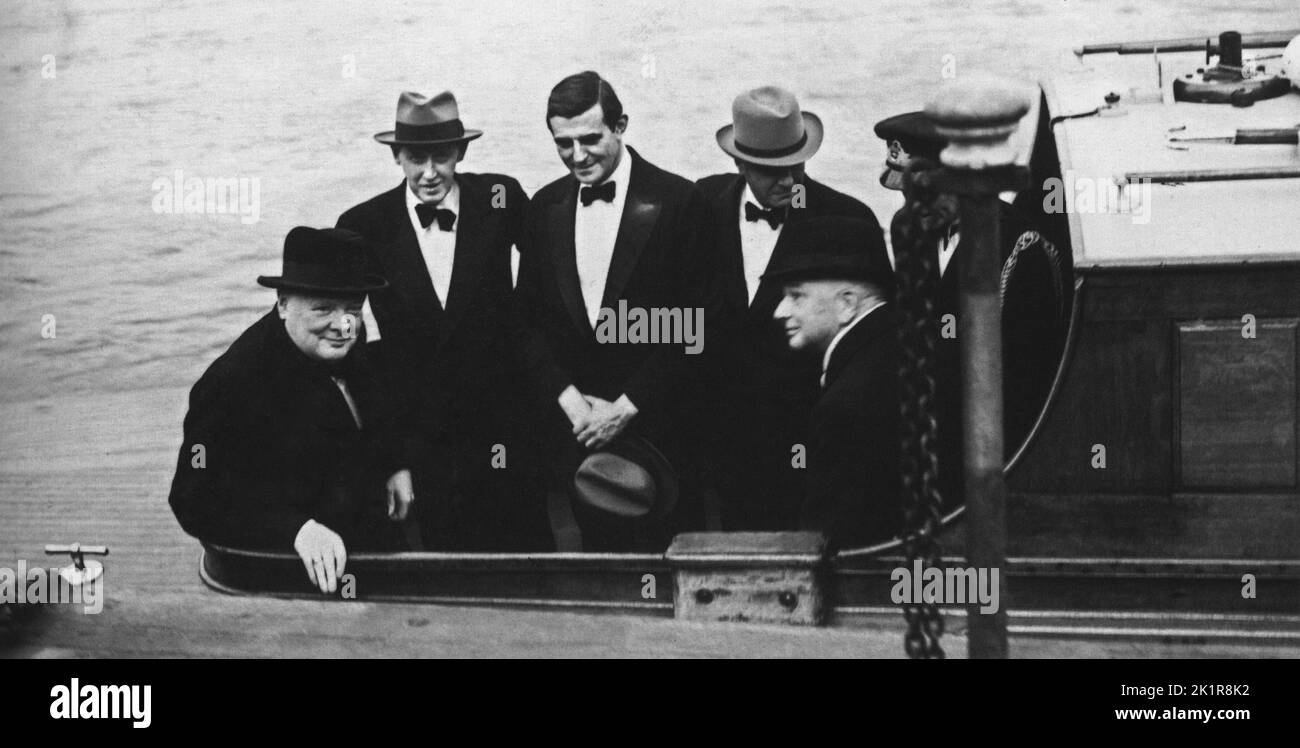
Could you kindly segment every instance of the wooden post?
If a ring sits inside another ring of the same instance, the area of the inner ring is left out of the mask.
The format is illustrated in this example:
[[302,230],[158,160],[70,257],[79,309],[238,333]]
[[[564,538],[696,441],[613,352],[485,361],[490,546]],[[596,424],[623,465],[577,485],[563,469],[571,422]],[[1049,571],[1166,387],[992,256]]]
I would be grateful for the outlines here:
[[[1000,284],[1001,264],[998,193],[1016,181],[1015,152],[1008,141],[1031,106],[1023,85],[988,76],[967,76],[946,85],[926,107],[926,113],[950,144],[940,155],[960,198],[960,295],[958,323],[962,370],[965,509],[968,532],[967,563],[978,569],[999,569],[1000,599],[1007,600],[1005,506],[1001,315]],[[968,655],[972,658],[1004,658],[1008,655],[1005,604],[993,614],[980,613],[978,602],[967,606]]]

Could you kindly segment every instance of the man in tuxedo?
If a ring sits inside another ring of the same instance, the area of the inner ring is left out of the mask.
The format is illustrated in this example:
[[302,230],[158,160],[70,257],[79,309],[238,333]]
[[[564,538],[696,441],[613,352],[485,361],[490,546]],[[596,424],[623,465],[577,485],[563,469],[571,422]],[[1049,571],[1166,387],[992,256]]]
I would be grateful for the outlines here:
[[858,246],[863,251],[877,251],[887,260],[877,219],[866,205],[807,176],[805,166],[823,142],[823,124],[815,114],[801,110],[793,94],[779,87],[767,86],[741,93],[733,102],[733,122],[717,132],[717,144],[733,159],[738,172],[708,176],[697,183],[712,207],[712,231],[717,247],[712,321],[714,330],[707,358],[707,387],[714,437],[709,440],[712,481],[720,497],[723,523],[726,529],[774,531],[793,528],[804,492],[808,416],[818,391],[819,357],[812,349],[791,349],[772,315],[782,296],[781,285],[761,279],[764,272],[790,250],[784,234],[796,223],[830,215],[859,218],[868,234]]
[[700,403],[695,359],[679,342],[606,342],[595,333],[601,315],[620,309],[680,309],[684,315],[703,308],[709,266],[705,199],[691,182],[656,167],[623,143],[629,120],[612,86],[593,71],[567,76],[550,91],[546,119],[557,153],[570,173],[536,192],[529,213],[530,243],[521,260],[517,292],[524,328],[521,348],[548,416],[546,423],[557,448],[551,459],[562,490],[572,493],[574,472],[584,456],[630,434],[648,440],[667,457],[684,485],[674,513],[655,526],[613,517],[578,502],[574,507],[586,550],[661,549],[671,532],[696,523],[699,503],[692,498],[694,412]]
[[[1069,256],[1063,254],[1011,205],[999,202],[1002,264],[1001,285],[1003,350],[1004,434],[1008,459],[1026,439],[1046,400],[1063,350],[1067,326],[1071,269]],[[940,332],[937,367],[941,487],[949,508],[960,502],[962,458],[960,342],[956,333],[959,310],[959,268],[962,257],[958,199],[951,195],[928,195],[922,201],[921,224],[940,233],[939,243],[934,249],[939,281],[935,313]],[[947,143],[922,111],[894,115],[876,124],[875,131],[889,146],[881,184],[890,189],[903,190],[903,172],[939,168],[939,154]],[[897,243],[897,225],[910,217],[901,209],[895,216],[891,227]]]
[[337,224],[371,239],[370,266],[389,280],[391,286],[372,295],[364,322],[390,381],[401,393],[411,450],[424,456],[415,466],[416,513],[426,549],[465,551],[547,550],[551,545],[543,495],[537,489],[535,447],[530,443],[526,394],[519,384],[523,374],[513,366],[509,342],[513,334],[511,246],[522,245],[528,198],[514,177],[457,171],[470,143],[483,133],[463,127],[454,95],[447,91],[431,98],[404,91],[399,97],[395,129],[374,136],[390,148],[405,177],[398,186],[344,212]]
[[413,499],[409,461],[394,436],[392,405],[369,364],[364,345],[359,345],[359,316],[366,294],[383,289],[384,279],[366,274],[363,238],[345,230],[296,227],[285,238],[282,275],[258,278],[260,284],[278,290],[277,305],[247,330],[208,369],[193,387],[169,502],[183,529],[203,541],[241,548],[298,552],[312,584],[324,592],[337,591],[349,549],[394,550],[401,548],[383,516],[386,492],[389,518],[404,519]]
[[821,366],[820,393],[810,415],[808,454],[808,487],[800,509],[800,528],[824,532],[833,548],[864,545],[889,539],[901,530],[903,512],[898,498],[900,473],[897,330],[888,303],[893,295],[893,273],[874,223],[852,218],[824,217],[790,225],[786,238],[789,251],[774,261],[763,279],[780,285],[784,294],[774,313],[792,349],[816,354]]

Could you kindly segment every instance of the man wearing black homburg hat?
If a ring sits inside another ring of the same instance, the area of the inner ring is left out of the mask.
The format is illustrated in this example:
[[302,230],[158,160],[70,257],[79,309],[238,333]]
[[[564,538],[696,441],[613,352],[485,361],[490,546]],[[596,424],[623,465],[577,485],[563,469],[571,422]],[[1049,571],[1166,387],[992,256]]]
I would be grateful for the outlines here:
[[549,549],[551,542],[543,495],[538,489],[522,375],[511,356],[511,254],[517,244],[521,250],[528,198],[515,178],[499,174],[457,172],[471,142],[483,133],[463,126],[455,97],[447,91],[430,98],[404,91],[398,99],[395,129],[377,134],[374,139],[390,148],[405,177],[398,186],[344,212],[337,224],[371,239],[371,268],[388,279],[391,286],[372,295],[366,317],[367,332],[386,375],[401,393],[410,449],[423,455],[414,466],[417,517],[426,550],[467,551],[532,551]]
[[893,296],[894,280],[876,224],[855,218],[825,217],[790,225],[786,238],[789,250],[772,263],[762,280],[779,285],[784,294],[774,313],[792,349],[814,354],[820,362],[819,395],[810,416],[806,491],[800,509],[800,528],[825,532],[832,546],[840,548],[886,540],[899,532],[903,517],[898,498],[900,470],[897,331],[888,302]]
[[323,592],[336,591],[350,548],[388,549],[392,530],[383,519],[386,492],[389,518],[400,521],[407,514],[412,498],[410,472],[392,436],[392,412],[358,341],[359,317],[366,294],[385,288],[385,280],[365,273],[364,240],[350,231],[296,227],[285,238],[282,275],[257,279],[260,284],[278,290],[277,305],[244,333],[208,369],[193,387],[169,502],[183,529],[204,541],[233,547],[298,552],[312,583]]
[[[793,93],[767,85],[738,95],[732,104],[733,121],[717,132],[718,146],[734,160],[738,172],[708,176],[697,183],[710,202],[717,253],[715,331],[705,355],[708,363],[708,392],[715,437],[709,440],[713,483],[720,497],[724,528],[738,530],[784,530],[794,525],[805,486],[806,422],[818,389],[820,359],[811,351],[790,349],[772,314],[783,295],[779,284],[760,280],[764,272],[792,250],[785,236],[792,225],[822,216],[852,216],[868,224],[878,239],[882,232],[872,211],[860,201],[834,190],[806,175],[805,164],[821,147],[824,126],[815,114],[801,110]],[[864,240],[859,249],[879,248],[880,259],[887,259],[882,242]]]

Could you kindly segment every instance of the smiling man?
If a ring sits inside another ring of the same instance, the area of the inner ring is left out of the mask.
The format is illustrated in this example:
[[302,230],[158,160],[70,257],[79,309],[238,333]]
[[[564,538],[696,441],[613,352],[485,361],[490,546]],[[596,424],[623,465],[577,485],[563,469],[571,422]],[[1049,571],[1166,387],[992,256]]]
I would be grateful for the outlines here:
[[807,474],[796,458],[798,448],[807,443],[807,421],[817,390],[820,362],[814,354],[789,348],[782,330],[774,324],[773,313],[783,294],[779,284],[762,280],[763,273],[792,250],[786,235],[794,224],[824,216],[849,216],[865,222],[878,237],[882,234],[872,211],[862,203],[807,176],[806,165],[822,145],[824,130],[820,117],[801,108],[793,93],[773,85],[742,92],[732,103],[732,122],[716,132],[718,147],[735,162],[736,171],[702,178],[697,184],[710,202],[717,248],[719,297],[711,349],[705,353],[708,365],[708,396],[716,437],[709,440],[714,486],[720,498],[724,528],[734,530],[786,531],[795,525]]
[[807,460],[808,484],[799,509],[799,527],[824,532],[835,548],[886,540],[901,529],[902,511],[899,502],[899,423],[897,330],[888,305],[894,289],[892,269],[884,254],[883,239],[874,223],[852,218],[826,217],[791,225],[787,238],[789,251],[770,266],[762,280],[781,285],[783,297],[773,313],[793,350],[814,354],[821,363],[820,392],[810,415]]
[[260,284],[278,290],[276,307],[248,329],[213,363],[193,387],[169,503],[184,530],[203,541],[243,548],[298,552],[311,583],[323,592],[337,591],[350,548],[390,549],[392,533],[383,515],[395,521],[405,517],[413,498],[411,476],[392,436],[392,410],[374,376],[359,341],[359,317],[366,294],[386,287],[384,279],[365,274],[363,239],[350,231],[296,227],[285,238],[282,275],[258,278]]
[[565,78],[551,90],[545,118],[556,152],[569,173],[538,191],[529,210],[530,246],[521,259],[517,296],[526,325],[523,350],[548,413],[557,448],[552,460],[563,490],[572,490],[574,472],[587,452],[605,447],[627,433],[645,437],[666,455],[684,484],[675,515],[660,529],[637,527],[580,507],[576,509],[587,549],[618,549],[638,545],[663,547],[664,533],[685,525],[698,504],[689,500],[693,484],[690,418],[698,406],[697,377],[681,343],[600,342],[594,331],[602,308],[679,309],[688,314],[704,305],[711,244],[701,238],[707,227],[707,206],[700,192],[687,180],[656,167],[623,143],[629,120],[611,84],[591,70]]

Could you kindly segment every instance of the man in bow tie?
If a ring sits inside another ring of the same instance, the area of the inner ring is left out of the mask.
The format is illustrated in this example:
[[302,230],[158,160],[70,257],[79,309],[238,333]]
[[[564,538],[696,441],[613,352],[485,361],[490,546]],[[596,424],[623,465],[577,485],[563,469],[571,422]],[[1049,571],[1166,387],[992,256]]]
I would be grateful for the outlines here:
[[455,97],[449,91],[430,97],[403,91],[399,97],[395,128],[375,135],[375,140],[389,147],[405,178],[400,185],[344,212],[337,223],[372,240],[371,267],[390,281],[390,287],[373,295],[363,316],[371,346],[394,387],[401,391],[409,438],[426,457],[415,466],[415,509],[426,549],[469,551],[546,550],[551,544],[543,496],[537,489],[535,447],[531,442],[527,401],[510,348],[515,321],[512,312],[512,247],[523,247],[528,198],[515,178],[503,175],[457,172],[471,142],[484,133],[463,126]]
[[793,93],[773,85],[740,93],[732,104],[733,121],[716,132],[718,146],[733,159],[738,172],[708,176],[697,183],[712,206],[718,296],[720,329],[711,340],[718,341],[706,352],[708,401],[712,407],[711,478],[720,499],[723,525],[726,529],[775,531],[794,528],[804,493],[808,416],[818,391],[820,360],[813,352],[790,349],[772,314],[783,296],[780,285],[761,278],[770,265],[792,250],[784,239],[787,226],[813,218],[839,216],[858,218],[873,236],[862,241],[860,251],[883,251],[880,228],[872,211],[861,202],[807,177],[805,163],[818,151],[823,139],[823,123],[815,114],[801,110]]
[[557,450],[552,461],[562,490],[572,491],[574,470],[589,451],[599,449],[628,433],[650,440],[668,458],[683,487],[674,513],[656,528],[574,506],[586,550],[663,547],[669,533],[690,524],[699,503],[691,500],[693,452],[690,420],[699,404],[695,356],[687,356],[681,342],[603,342],[594,334],[602,309],[681,309],[683,314],[704,306],[711,244],[700,238],[707,225],[707,206],[700,192],[687,180],[656,167],[623,143],[629,120],[612,86],[593,71],[567,76],[551,91],[545,118],[557,153],[570,173],[537,191],[529,211],[530,245],[521,260],[517,296],[527,327],[522,347],[546,410]]

